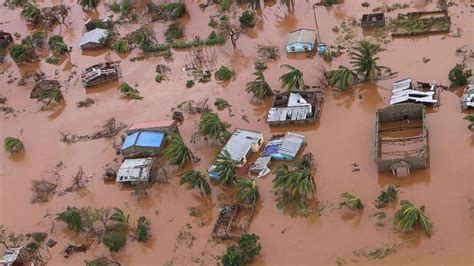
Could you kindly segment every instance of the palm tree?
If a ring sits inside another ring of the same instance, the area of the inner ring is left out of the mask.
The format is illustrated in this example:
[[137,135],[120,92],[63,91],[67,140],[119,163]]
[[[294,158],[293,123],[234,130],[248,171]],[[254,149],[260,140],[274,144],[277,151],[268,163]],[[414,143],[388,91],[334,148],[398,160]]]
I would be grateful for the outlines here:
[[190,170],[180,174],[179,184],[181,185],[186,184],[188,185],[188,189],[198,189],[203,193],[207,195],[211,195],[211,188],[208,182],[200,171],[192,170]]
[[167,137],[169,141],[169,144],[165,150],[165,154],[167,155],[170,160],[172,164],[179,164],[179,168],[182,169],[188,160],[192,160],[194,157],[191,151],[185,144],[183,140],[179,134],[175,133],[168,133]]
[[25,3],[27,4],[23,5],[23,9],[21,12],[21,16],[25,18],[25,20],[32,23],[36,22],[40,15],[41,15],[41,11],[40,10],[35,4],[31,3]]
[[236,181],[236,178],[234,172],[236,168],[239,164],[231,158],[230,153],[226,150],[224,149],[217,157],[214,161],[213,165],[214,165],[213,173],[214,172],[219,174],[219,182],[221,186],[226,185],[234,185]]
[[237,201],[242,202],[250,202],[254,206],[256,205],[259,194],[258,188],[255,180],[252,180],[248,178],[242,178],[237,181],[236,185],[239,189],[238,194],[237,192],[236,197]]
[[125,216],[125,215],[122,210],[118,208],[114,208],[115,212],[111,215],[110,220],[114,221],[116,223],[113,225],[113,229],[116,230],[125,230],[125,232],[128,228],[129,222],[129,217],[130,215]]
[[350,87],[354,82],[354,74],[351,70],[346,67],[342,66],[339,66],[339,69],[335,70],[329,72],[329,83],[330,85],[339,89],[343,91]]
[[339,208],[341,208],[345,206],[352,210],[353,211],[364,208],[364,206],[361,201],[359,197],[350,193],[346,192],[345,192],[341,194],[341,196],[344,200],[343,201],[339,203]]
[[91,10],[97,7],[100,1],[101,0],[78,0],[77,3],[84,9]]
[[284,67],[290,70],[289,71],[288,73],[281,75],[279,79],[282,83],[282,87],[287,87],[289,91],[296,89],[303,89],[305,88],[305,84],[303,78],[303,73],[298,69],[290,65],[285,64],[280,67]]
[[254,97],[255,97],[262,100],[263,99],[268,96],[272,96],[273,92],[271,88],[268,83],[267,83],[263,74],[263,72],[259,71],[256,72],[252,74],[256,76],[256,79],[253,81],[247,83],[246,86],[245,90],[249,93],[253,93]]
[[400,201],[401,207],[395,214],[394,219],[394,224],[396,228],[402,232],[408,232],[412,231],[414,226],[421,225],[422,228],[427,236],[431,236],[432,232],[432,227],[433,227],[432,223],[428,217],[424,215],[424,211],[425,207],[423,206],[417,208],[414,204],[407,200]]
[[307,154],[311,156],[304,155],[302,159],[294,164],[291,168],[287,165],[282,165],[277,167],[274,171],[275,177],[272,182],[274,187],[281,193],[292,198],[305,198],[308,196],[314,197],[316,193],[316,185],[312,173],[314,169],[314,165],[312,161],[312,154]]
[[42,89],[38,91],[38,100],[41,101],[47,99],[46,105],[49,105],[53,100],[58,103],[62,101],[64,98],[62,93],[60,89],[56,87],[52,86],[48,86],[50,87],[42,88]]
[[24,146],[22,142],[19,138],[11,137],[6,137],[4,140],[4,150],[12,154],[18,153],[24,150]]
[[214,141],[217,140],[221,141],[229,136],[230,134],[227,129],[231,126],[224,122],[222,122],[217,114],[210,112],[206,112],[202,114],[199,124],[199,129],[200,133]]
[[354,66],[356,72],[364,76],[364,80],[368,80],[373,81],[376,79],[378,72],[384,67],[376,65],[379,58],[375,56],[378,51],[378,46],[369,42],[364,40],[359,43],[359,46],[353,48],[350,54],[352,60],[351,62]]

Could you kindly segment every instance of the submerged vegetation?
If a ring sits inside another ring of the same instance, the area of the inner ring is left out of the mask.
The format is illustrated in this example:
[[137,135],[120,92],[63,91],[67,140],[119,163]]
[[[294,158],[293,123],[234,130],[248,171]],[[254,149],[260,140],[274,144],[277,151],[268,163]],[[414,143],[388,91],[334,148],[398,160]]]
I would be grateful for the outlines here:
[[218,115],[214,113],[210,112],[204,112],[201,117],[198,127],[201,134],[207,138],[211,139],[211,141],[219,141],[221,142],[226,139],[230,136],[230,132],[227,130],[231,125],[221,121]]
[[396,228],[400,231],[404,233],[413,231],[415,226],[421,226],[421,227],[427,236],[431,236],[432,232],[432,228],[433,226],[431,221],[424,213],[425,208],[426,207],[422,206],[418,209],[414,204],[407,200],[403,200],[400,202],[401,208],[395,213],[394,220],[394,224]]
[[463,63],[461,64],[456,64],[450,71],[448,77],[449,79],[454,85],[459,86],[463,86],[467,84],[468,83],[468,79],[473,75],[471,69],[467,68],[467,66]]
[[336,70],[330,71],[329,74],[329,84],[334,87],[338,88],[339,90],[343,91],[352,86],[354,82],[354,74],[351,70],[346,67],[342,66],[338,66],[340,67]]
[[396,199],[398,192],[398,190],[393,185],[389,185],[387,189],[386,190],[381,192],[381,193],[377,198],[375,202],[375,206],[378,208],[382,208],[385,207],[386,204]]
[[188,171],[181,173],[179,177],[179,184],[182,185],[187,184],[187,188],[190,189],[196,189],[200,190],[202,194],[209,195],[211,194],[211,188],[208,182],[205,178],[205,177],[200,171],[192,170],[188,170]]
[[343,201],[339,203],[339,208],[348,207],[350,210],[355,211],[355,210],[364,208],[364,206],[361,201],[359,197],[350,193],[346,192],[345,192],[341,194],[341,196],[343,199]]
[[114,42],[111,47],[114,50],[118,53],[127,53],[131,51],[131,48],[128,40],[124,38],[125,39],[120,39]]
[[267,97],[273,95],[273,92],[270,86],[266,81],[262,71],[258,71],[252,74],[256,76],[255,80],[247,83],[245,89],[247,93],[252,93],[255,98],[262,100]]
[[242,178],[237,181],[236,185],[239,190],[237,194],[236,195],[236,200],[243,203],[249,203],[253,205],[254,207],[257,203],[258,197],[259,197],[259,193],[257,185],[255,180],[252,180],[248,178]]
[[280,67],[284,67],[290,71],[280,76],[279,80],[281,81],[282,85],[283,88],[287,88],[289,91],[294,90],[304,89],[305,88],[305,84],[303,78],[303,72],[298,69],[290,65],[285,64]]
[[237,181],[235,174],[235,170],[238,166],[238,162],[232,159],[231,156],[227,150],[223,150],[216,158],[213,163],[213,167],[212,171],[219,174],[219,184],[222,186],[226,185],[229,186],[233,186]]
[[216,80],[221,81],[225,81],[229,80],[234,76],[235,72],[231,69],[227,67],[223,66],[222,66],[215,72],[215,76]]
[[55,56],[59,56],[69,51],[68,50],[67,46],[64,42],[62,37],[59,35],[53,35],[55,36],[51,36],[48,41],[49,48],[53,53]]
[[123,95],[129,99],[138,100],[142,100],[143,98],[143,96],[141,96],[139,91],[136,89],[131,87],[131,86],[124,82],[122,82],[119,86],[119,90]]
[[246,265],[252,263],[255,257],[259,255],[262,249],[261,245],[257,241],[261,238],[254,234],[248,234],[244,233],[237,241],[237,246],[233,244],[227,247],[226,253],[222,256],[220,258],[222,265],[227,266],[241,266]]
[[170,160],[172,164],[177,164],[181,170],[185,166],[186,162],[195,159],[191,151],[185,144],[181,136],[177,133],[168,133],[167,138],[169,143],[165,150],[165,153]]
[[20,152],[24,150],[24,146],[22,141],[18,138],[12,137],[6,137],[4,140],[4,147],[5,151],[11,153],[11,154],[15,154]]

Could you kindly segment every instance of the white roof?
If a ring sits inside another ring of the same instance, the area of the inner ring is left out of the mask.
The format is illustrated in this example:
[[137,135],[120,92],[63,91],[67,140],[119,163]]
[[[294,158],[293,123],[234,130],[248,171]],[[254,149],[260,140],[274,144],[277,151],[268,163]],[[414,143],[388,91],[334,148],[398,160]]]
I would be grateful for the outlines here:
[[462,104],[464,107],[465,108],[474,108],[474,84],[469,84],[467,88],[465,90],[462,97]]
[[395,82],[393,86],[392,95],[390,101],[390,105],[407,102],[426,103],[430,104],[439,102],[435,98],[435,94],[436,84],[434,80],[430,89],[430,91],[425,91],[427,92],[415,90],[414,91],[411,79],[406,79]]
[[285,136],[282,141],[282,143],[278,150],[278,153],[294,157],[296,156],[305,140],[305,136],[303,135],[298,134],[290,132],[287,132]]
[[80,46],[82,46],[89,43],[95,43],[100,44],[108,37],[110,33],[109,30],[98,28],[94,29],[94,30],[84,33],[80,40]]
[[290,93],[287,107],[302,106],[309,106],[312,105],[308,103],[300,94],[296,93]]
[[4,255],[0,260],[0,264],[5,265],[12,265],[17,259],[21,251],[22,247],[17,247],[19,248],[11,248],[7,249],[4,251]]
[[119,169],[117,173],[116,182],[123,182],[144,181],[148,181],[150,177],[152,167],[154,163],[154,158],[140,158],[138,159],[126,159],[122,164]]
[[248,152],[251,148],[252,144],[256,144],[260,141],[261,144],[263,140],[263,134],[259,132],[245,130],[243,129],[236,129],[233,133],[231,137],[222,150],[227,150],[233,160],[237,162],[241,161],[241,159],[245,157]]

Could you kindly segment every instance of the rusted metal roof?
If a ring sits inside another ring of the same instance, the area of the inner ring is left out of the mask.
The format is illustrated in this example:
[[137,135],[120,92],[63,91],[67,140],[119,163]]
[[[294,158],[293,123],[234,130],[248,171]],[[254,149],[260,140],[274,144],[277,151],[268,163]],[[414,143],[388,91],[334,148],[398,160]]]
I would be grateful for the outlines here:
[[165,120],[161,121],[157,121],[141,122],[132,124],[129,128],[128,131],[132,131],[146,129],[161,129],[166,130],[171,127],[175,125],[176,122],[173,120]]
[[293,31],[289,32],[286,39],[286,45],[288,45],[296,43],[309,43],[314,44],[316,40],[316,30],[306,29],[302,28],[304,29],[300,29]]

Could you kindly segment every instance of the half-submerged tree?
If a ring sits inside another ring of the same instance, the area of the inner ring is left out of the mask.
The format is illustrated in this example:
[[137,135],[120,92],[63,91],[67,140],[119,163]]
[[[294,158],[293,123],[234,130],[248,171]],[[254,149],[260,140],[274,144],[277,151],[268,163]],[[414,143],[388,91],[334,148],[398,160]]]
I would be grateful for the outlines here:
[[199,124],[199,132],[204,136],[211,139],[211,141],[221,141],[221,142],[230,136],[229,130],[227,130],[230,126],[228,123],[222,122],[217,114],[210,112],[206,112],[202,114]]
[[215,76],[216,80],[221,81],[225,81],[229,80],[234,76],[235,72],[230,68],[223,66],[222,66],[215,72]]
[[28,63],[33,61],[37,59],[37,57],[35,53],[34,48],[28,45],[24,44],[14,44],[11,48],[10,53],[14,61],[20,63]]
[[147,242],[151,237],[151,232],[150,234],[151,228],[151,222],[144,216],[140,216],[138,220],[137,219],[136,236],[138,241],[143,242]]
[[256,205],[259,195],[259,193],[257,185],[255,180],[252,180],[248,178],[242,178],[237,181],[236,185],[239,190],[236,195],[236,200],[240,202],[253,204],[251,205],[255,206]]
[[33,3],[25,3],[27,4],[23,5],[23,8],[21,12],[21,16],[27,21],[31,23],[35,23],[38,19],[40,17],[41,13],[40,9]]
[[283,88],[287,87],[289,91],[294,90],[303,89],[305,88],[305,84],[303,78],[303,73],[298,69],[290,65],[285,64],[280,67],[282,67],[286,68],[290,71],[280,76],[279,80],[281,81]]
[[130,48],[129,40],[125,38],[123,38],[114,42],[111,47],[114,50],[118,53],[127,53],[131,51],[131,46]]
[[354,74],[351,70],[346,67],[342,66],[338,66],[340,67],[336,70],[333,70],[329,72],[329,84],[334,87],[338,88],[339,90],[343,91],[350,87],[354,82]]
[[57,220],[65,222],[68,226],[69,229],[74,231],[79,232],[84,230],[84,227],[82,219],[80,212],[80,210],[75,207],[67,207],[66,211],[59,213],[56,218]]
[[5,151],[11,153],[11,154],[15,154],[21,152],[23,149],[24,151],[24,146],[22,142],[19,138],[11,137],[6,137],[4,140],[4,147]]
[[168,133],[167,140],[168,138],[169,143],[166,149],[165,148],[165,153],[170,160],[172,164],[178,164],[180,169],[182,169],[186,163],[186,162],[190,160],[194,160],[194,157],[191,151],[185,144],[183,140],[179,134],[175,133]]
[[273,187],[276,188],[279,194],[290,199],[300,199],[305,200],[309,196],[314,197],[316,193],[316,186],[313,175],[313,172],[315,168],[314,161],[312,154],[308,152],[308,154],[303,155],[302,159],[295,163],[293,166],[283,165],[278,166],[273,172],[276,176],[273,180]]
[[472,76],[472,70],[468,68],[467,68],[466,64],[462,63],[463,64],[456,64],[450,71],[448,77],[449,79],[454,85],[459,86],[463,86],[467,84],[468,83],[468,79]]
[[402,232],[408,232],[413,231],[415,226],[420,225],[427,236],[431,236],[432,232],[432,227],[433,227],[432,223],[428,217],[424,213],[425,208],[426,207],[422,206],[418,208],[411,202],[407,200],[400,201],[401,207],[395,214],[394,219],[394,224],[397,229]]
[[266,81],[262,71],[258,71],[252,74],[256,76],[256,77],[254,81],[248,82],[245,89],[247,93],[253,93],[254,97],[262,100],[266,97],[273,95],[273,92],[270,86]]
[[210,195],[211,193],[211,188],[207,180],[206,180],[204,175],[199,171],[194,170],[190,170],[180,174],[179,183],[181,185],[187,184],[187,188],[190,189],[199,189],[202,193],[206,195]]
[[225,266],[241,266],[249,264],[253,262],[254,258],[260,254],[262,248],[260,243],[257,241],[261,238],[254,234],[250,234],[244,233],[237,241],[237,246],[235,245],[228,246],[227,251],[226,249],[226,254],[220,257],[221,263]]
[[91,10],[97,7],[100,1],[101,0],[78,0],[77,2],[82,8],[90,11]]
[[364,206],[361,201],[359,197],[350,193],[346,192],[345,192],[341,194],[341,196],[343,199],[343,201],[339,203],[339,208],[347,207],[351,210],[353,211],[364,208]]
[[68,47],[67,46],[64,42],[63,37],[59,35],[54,35],[49,38],[48,43],[50,49],[53,53],[53,54],[57,56],[65,53],[68,51]]
[[124,82],[122,82],[119,86],[119,91],[128,98],[130,99],[137,100],[142,100],[143,98],[143,96],[141,96],[139,91],[136,89],[131,87],[131,86]]
[[377,61],[380,59],[376,55],[378,51],[379,47],[375,44],[373,44],[364,40],[360,42],[358,46],[352,48],[352,51],[350,52],[351,62],[354,66],[356,72],[362,75],[364,80],[374,81],[377,77],[378,73],[383,67],[377,65]]
[[385,207],[386,204],[392,201],[397,198],[398,190],[393,185],[389,185],[387,189],[385,191],[381,191],[380,195],[377,198],[375,202],[376,209],[377,208],[381,208]]
[[233,185],[235,184],[237,180],[234,172],[238,165],[238,163],[232,159],[230,153],[226,150],[224,149],[217,157],[214,161],[213,165],[214,165],[213,173],[214,172],[219,174],[219,183],[221,186],[226,185]]

